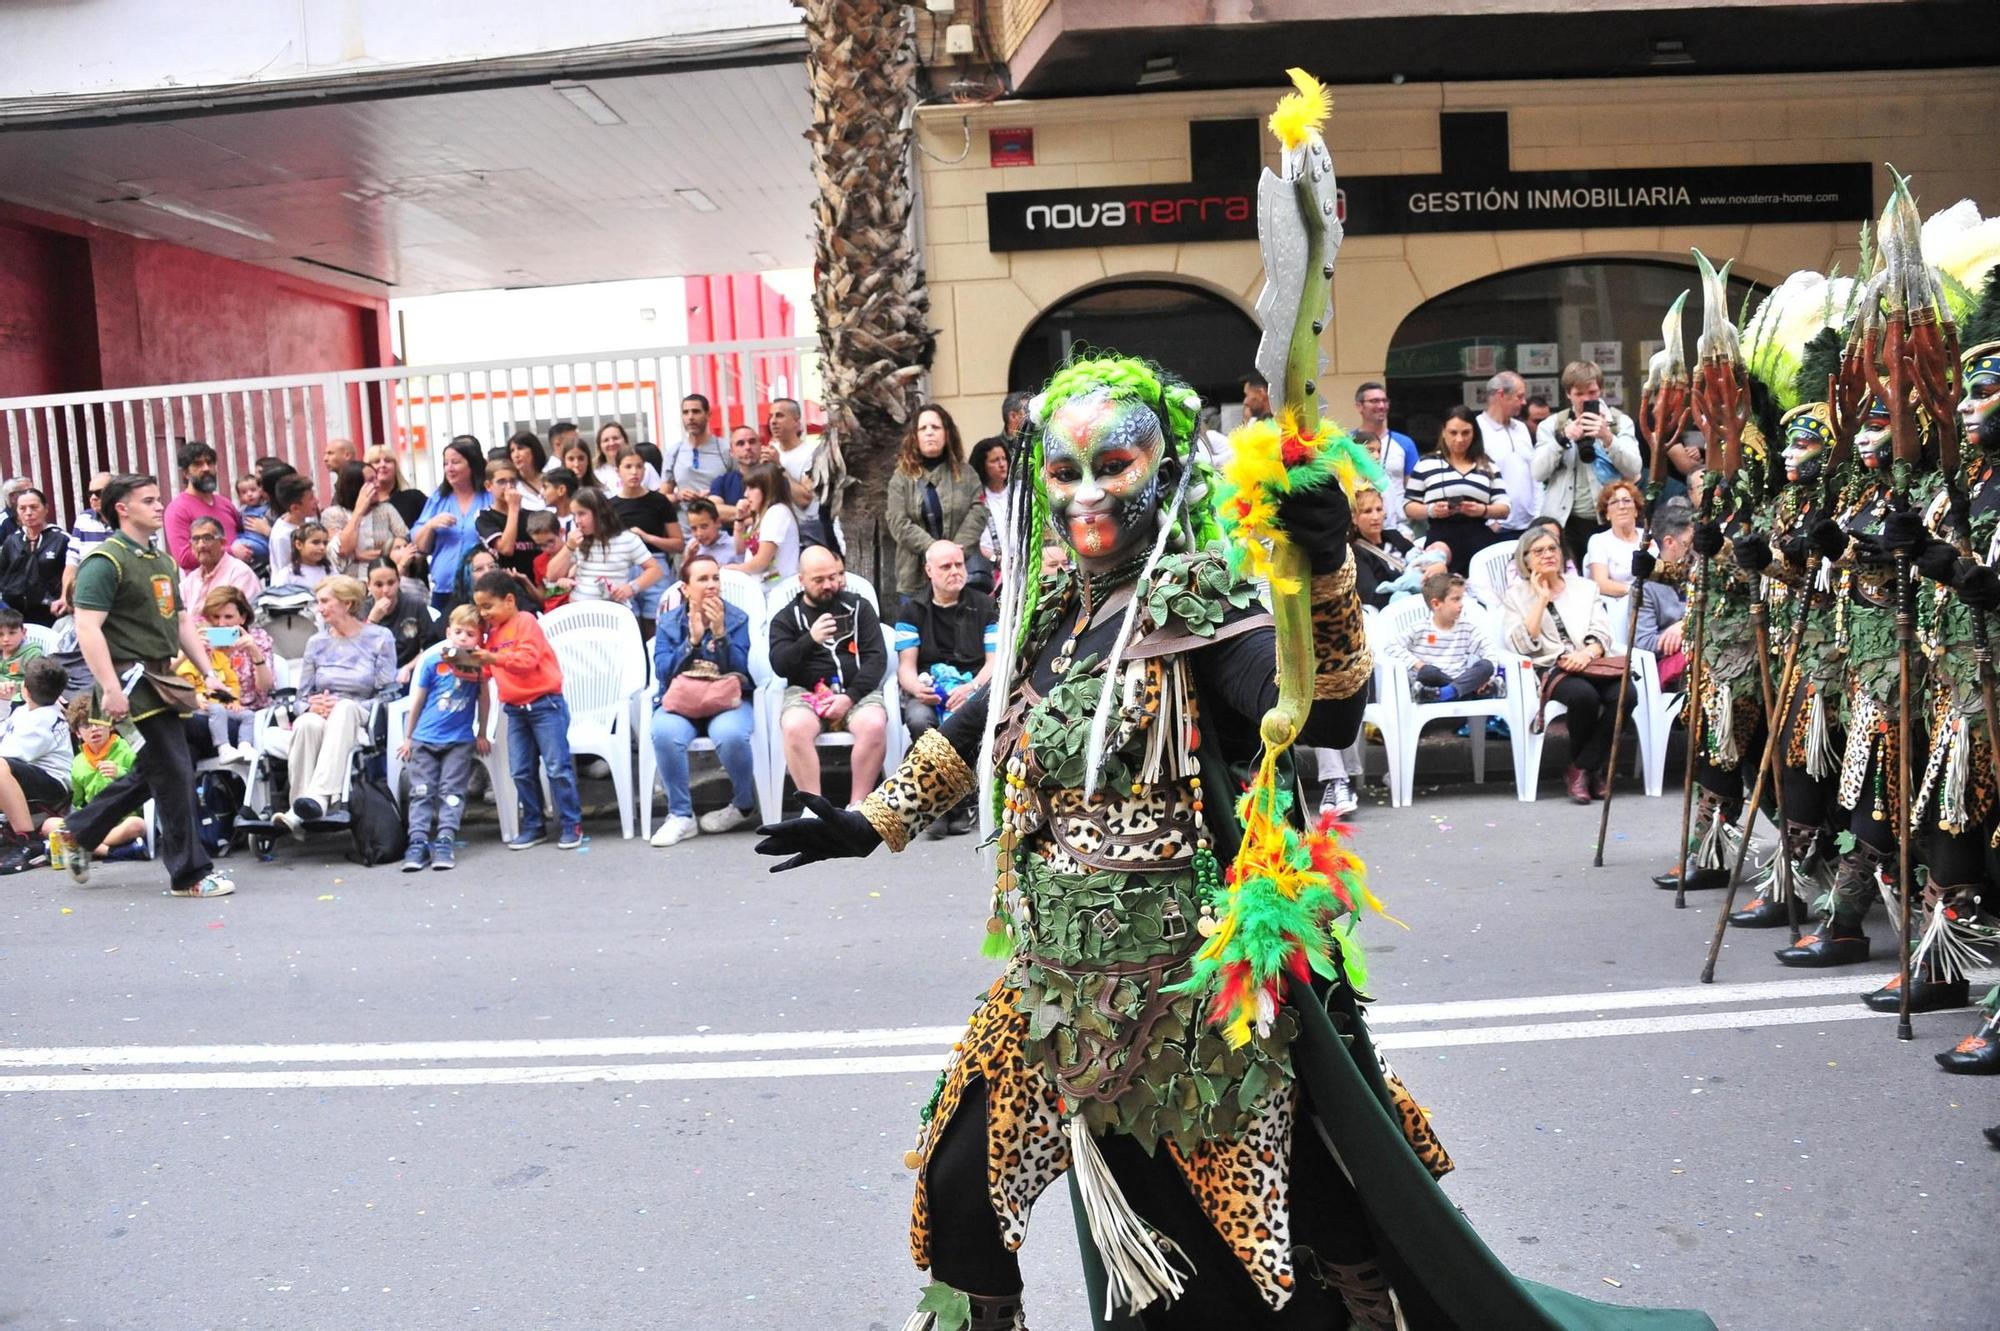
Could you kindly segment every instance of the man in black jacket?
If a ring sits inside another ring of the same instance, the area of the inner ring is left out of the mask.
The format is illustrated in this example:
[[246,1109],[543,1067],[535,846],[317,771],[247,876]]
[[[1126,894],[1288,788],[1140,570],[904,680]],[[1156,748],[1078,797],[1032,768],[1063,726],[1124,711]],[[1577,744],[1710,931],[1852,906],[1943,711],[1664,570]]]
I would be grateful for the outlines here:
[[802,593],[774,616],[769,625],[769,656],[772,669],[786,681],[781,723],[787,769],[800,792],[819,795],[821,788],[815,740],[827,730],[844,730],[853,737],[851,801],[856,804],[878,783],[884,756],[887,716],[882,689],[888,657],[878,615],[866,599],[845,589],[844,565],[832,551],[815,545],[802,552],[798,566]]

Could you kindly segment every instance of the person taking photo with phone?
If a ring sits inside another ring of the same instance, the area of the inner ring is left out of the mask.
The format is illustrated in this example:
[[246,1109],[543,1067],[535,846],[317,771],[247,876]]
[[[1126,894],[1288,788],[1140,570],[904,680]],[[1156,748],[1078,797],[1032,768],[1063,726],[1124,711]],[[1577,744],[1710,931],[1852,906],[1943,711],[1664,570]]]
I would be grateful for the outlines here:
[[1573,361],[1562,370],[1561,383],[1570,405],[1546,418],[1538,428],[1532,469],[1535,481],[1542,487],[1540,514],[1562,524],[1564,543],[1571,558],[1580,558],[1591,536],[1606,526],[1598,512],[1599,492],[1618,479],[1636,481],[1641,473],[1641,461],[1633,418],[1603,402],[1601,367],[1590,361]]

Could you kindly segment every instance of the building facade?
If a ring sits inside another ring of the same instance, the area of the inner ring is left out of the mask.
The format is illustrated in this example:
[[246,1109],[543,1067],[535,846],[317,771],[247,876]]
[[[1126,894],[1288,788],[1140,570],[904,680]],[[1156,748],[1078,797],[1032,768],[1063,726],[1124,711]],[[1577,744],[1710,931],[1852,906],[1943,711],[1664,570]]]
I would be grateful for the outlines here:
[[[1326,136],[1347,202],[1322,390],[1334,418],[1349,422],[1354,388],[1385,378],[1397,399],[1393,423],[1423,438],[1447,404],[1477,398],[1477,385],[1496,369],[1517,369],[1546,392],[1563,362],[1590,354],[1605,364],[1607,396],[1634,399],[1667,302],[1693,284],[1693,246],[1752,284],[1770,285],[1797,268],[1858,265],[1861,226],[1887,198],[1887,163],[1910,175],[1926,213],[1966,198],[2000,211],[2000,145],[1986,131],[1996,104],[1985,70],[1930,70],[1923,74],[1857,73],[1338,86]],[[1276,157],[1263,123],[1280,87],[930,105],[919,112],[922,221],[939,348],[930,384],[973,439],[997,429],[1002,395],[1028,386],[1080,341],[1153,355],[1191,377],[1209,400],[1234,403],[1256,339],[1252,308],[1262,281],[1254,212],[1256,170]]]

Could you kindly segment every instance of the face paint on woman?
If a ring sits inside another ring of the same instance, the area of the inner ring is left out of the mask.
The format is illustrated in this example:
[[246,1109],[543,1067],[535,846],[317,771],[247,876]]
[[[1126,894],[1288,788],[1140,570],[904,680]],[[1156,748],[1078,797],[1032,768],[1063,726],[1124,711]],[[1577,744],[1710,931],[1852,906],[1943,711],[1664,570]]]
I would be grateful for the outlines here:
[[2000,348],[1993,353],[1975,358],[1965,371],[1963,395],[1959,410],[1967,444],[1985,454],[2000,454]]
[[1824,462],[1825,451],[1831,440],[1831,429],[1816,416],[1802,415],[1787,423],[1783,459],[1787,482],[1810,483],[1820,479]]
[[1084,568],[1096,570],[1112,567],[1153,542],[1159,518],[1159,468],[1166,448],[1157,417],[1143,404],[1112,398],[1108,390],[1098,390],[1065,403],[1044,427],[1044,470],[1052,518]]
[[1868,470],[1879,470],[1888,465],[1892,449],[1890,417],[1886,405],[1877,397],[1871,394],[1863,410],[1863,418],[1855,437],[1855,453]]

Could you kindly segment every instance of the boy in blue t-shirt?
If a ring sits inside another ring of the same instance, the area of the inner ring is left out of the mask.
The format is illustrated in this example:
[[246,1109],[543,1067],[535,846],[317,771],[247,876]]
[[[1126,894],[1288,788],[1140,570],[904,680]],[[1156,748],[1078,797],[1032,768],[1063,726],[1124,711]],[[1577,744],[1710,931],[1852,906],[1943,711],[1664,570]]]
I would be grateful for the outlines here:
[[485,756],[491,749],[485,733],[488,710],[484,668],[454,659],[479,647],[482,627],[477,608],[465,604],[452,612],[444,641],[425,650],[413,664],[411,678],[411,728],[399,751],[409,778],[408,846],[402,868],[407,873],[424,869],[449,870],[455,867],[455,837],[461,821],[474,755]]

